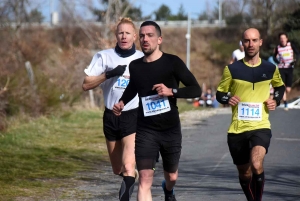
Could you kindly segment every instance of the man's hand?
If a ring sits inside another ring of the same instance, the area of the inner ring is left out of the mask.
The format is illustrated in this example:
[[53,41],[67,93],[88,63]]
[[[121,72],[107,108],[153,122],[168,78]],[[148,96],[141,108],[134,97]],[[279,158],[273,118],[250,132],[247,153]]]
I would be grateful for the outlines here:
[[153,85],[153,86],[152,90],[156,90],[158,94],[158,95],[163,96],[173,96],[173,93],[171,88],[167,88],[164,84],[157,84]]
[[275,110],[277,105],[276,102],[276,100],[271,99],[267,99],[264,103],[264,105],[265,103],[269,111],[270,110]]
[[118,65],[117,67],[110,71],[108,71],[105,73],[106,77],[106,79],[109,79],[116,76],[120,76],[123,75],[123,74],[125,71],[127,65]]
[[237,104],[240,102],[240,98],[237,96],[232,96],[229,100],[228,104],[232,106],[238,105]]
[[121,102],[115,104],[113,107],[113,112],[116,116],[120,116],[122,111],[124,107],[124,105],[123,101],[119,101]]

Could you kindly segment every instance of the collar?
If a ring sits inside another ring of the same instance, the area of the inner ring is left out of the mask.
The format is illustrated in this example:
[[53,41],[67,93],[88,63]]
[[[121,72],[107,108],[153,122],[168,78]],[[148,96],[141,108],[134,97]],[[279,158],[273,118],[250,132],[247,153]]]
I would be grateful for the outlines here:
[[253,65],[247,62],[243,59],[244,64],[250,67],[256,67],[260,65],[262,61],[261,62],[261,58],[260,57],[258,63]]
[[123,58],[124,58],[128,57],[132,55],[136,52],[135,46],[134,42],[131,48],[127,50],[125,50],[121,49],[118,45],[118,42],[115,47],[115,50],[118,55]]

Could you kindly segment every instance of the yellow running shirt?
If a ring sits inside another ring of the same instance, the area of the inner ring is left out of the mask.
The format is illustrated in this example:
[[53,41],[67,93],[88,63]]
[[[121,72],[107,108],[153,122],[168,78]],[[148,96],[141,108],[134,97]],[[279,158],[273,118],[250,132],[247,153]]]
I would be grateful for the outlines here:
[[232,107],[232,121],[227,133],[233,133],[237,134],[253,130],[265,128],[270,128],[269,113],[267,106],[263,103],[269,98],[270,92],[270,83],[274,87],[279,87],[284,85],[277,66],[267,61],[261,59],[258,64],[253,66],[246,62],[243,59],[235,62],[229,65],[224,68],[223,75],[217,90],[224,93],[230,92],[230,96],[237,95],[240,99],[240,103],[237,105]]

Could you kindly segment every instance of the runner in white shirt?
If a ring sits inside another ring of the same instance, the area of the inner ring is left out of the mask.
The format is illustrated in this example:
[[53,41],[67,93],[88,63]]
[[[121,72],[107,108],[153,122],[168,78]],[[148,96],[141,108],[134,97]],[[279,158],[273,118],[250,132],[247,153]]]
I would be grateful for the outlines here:
[[84,70],[87,76],[85,78],[82,86],[85,91],[98,87],[100,85],[104,95],[105,109],[103,120],[103,128],[113,173],[123,177],[123,179],[119,193],[119,197],[120,201],[128,201],[133,191],[135,181],[138,175],[135,169],[135,157],[134,153],[137,112],[139,101],[137,96],[133,99],[124,107],[124,111],[121,116],[115,116],[112,111],[113,105],[118,102],[122,95],[130,80],[130,76],[128,66],[131,61],[140,58],[145,54],[135,49],[136,29],[130,18],[123,18],[117,26],[116,35],[117,43],[115,48],[103,50],[95,54],[88,68]]
[[245,56],[244,48],[241,41],[239,43],[239,49],[234,50],[232,54],[232,57],[229,63],[230,64],[231,64],[236,61],[243,59]]

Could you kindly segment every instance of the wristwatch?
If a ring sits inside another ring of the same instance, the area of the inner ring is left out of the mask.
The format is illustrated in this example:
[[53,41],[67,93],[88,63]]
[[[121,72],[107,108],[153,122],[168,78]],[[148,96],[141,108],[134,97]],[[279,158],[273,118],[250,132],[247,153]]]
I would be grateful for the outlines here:
[[172,91],[173,95],[177,94],[178,90],[173,88]]

